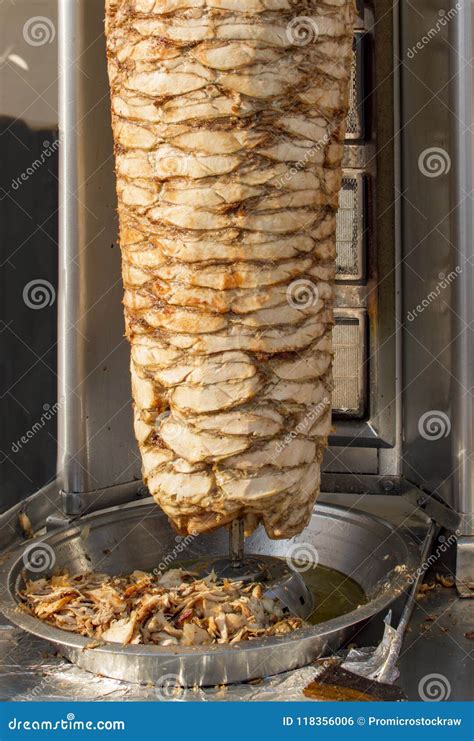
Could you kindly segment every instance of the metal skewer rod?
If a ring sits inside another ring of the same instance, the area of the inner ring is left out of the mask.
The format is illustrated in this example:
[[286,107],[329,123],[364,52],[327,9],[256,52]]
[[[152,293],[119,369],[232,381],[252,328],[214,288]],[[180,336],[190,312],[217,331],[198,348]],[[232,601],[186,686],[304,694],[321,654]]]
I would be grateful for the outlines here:
[[229,528],[229,557],[233,568],[237,568],[242,565],[244,556],[244,519],[240,517],[232,521]]

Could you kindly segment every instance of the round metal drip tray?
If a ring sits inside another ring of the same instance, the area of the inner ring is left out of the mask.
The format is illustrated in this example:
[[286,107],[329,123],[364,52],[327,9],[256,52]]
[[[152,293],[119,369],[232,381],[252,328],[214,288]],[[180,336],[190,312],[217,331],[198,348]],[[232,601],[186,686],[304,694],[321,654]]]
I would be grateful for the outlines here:
[[[161,510],[149,500],[90,514],[81,518],[70,526],[28,543],[10,556],[5,589],[1,589],[0,610],[16,625],[55,644],[61,654],[84,669],[107,676],[132,682],[161,684],[165,675],[173,675],[175,682],[184,686],[204,686],[244,681],[300,667],[331,650],[336,650],[360,624],[386,608],[405,589],[410,575],[417,566],[417,549],[414,543],[401,535],[389,523],[356,511],[324,504],[317,505],[309,525],[301,535],[291,540],[271,541],[260,528],[246,543],[247,551],[255,557],[273,556],[282,559],[302,573],[306,567],[300,560],[300,554],[351,577],[365,591],[366,603],[338,617],[281,636],[245,641],[231,645],[222,644],[197,647],[107,644],[88,649],[89,639],[54,628],[17,609],[19,600],[18,595],[25,579],[25,549],[42,547],[54,570],[66,569],[71,573],[95,571],[118,575],[138,569],[146,571],[164,571],[186,561],[225,556],[227,548],[227,534],[222,530],[210,535],[181,538],[175,534]],[[41,571],[36,567],[26,571],[26,576],[33,579],[48,575],[53,569]]]

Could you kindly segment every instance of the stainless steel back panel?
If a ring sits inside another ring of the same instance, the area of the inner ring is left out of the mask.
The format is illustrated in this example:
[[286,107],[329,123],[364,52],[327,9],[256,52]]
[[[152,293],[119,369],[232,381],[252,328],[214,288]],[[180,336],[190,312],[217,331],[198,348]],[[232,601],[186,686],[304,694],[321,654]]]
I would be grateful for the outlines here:
[[473,452],[474,436],[473,391],[474,387],[473,280],[472,172],[473,152],[472,130],[472,2],[446,3],[425,1],[418,9],[402,4],[400,45],[402,100],[402,183],[403,305],[404,439],[403,472],[407,478],[428,491],[437,492],[460,511],[468,514],[473,512],[474,466]]
[[457,69],[453,78],[454,88],[451,99],[456,114],[452,142],[455,165],[454,175],[457,198],[455,210],[454,241],[458,265],[462,265],[462,270],[456,279],[453,311],[456,328],[453,351],[453,371],[457,381],[454,392],[452,421],[453,433],[451,444],[451,456],[454,462],[452,499],[462,516],[461,532],[465,537],[458,544],[458,564],[457,573],[460,581],[474,589],[474,352],[474,213],[472,197],[474,186],[474,144],[472,126],[474,119],[474,76],[472,62],[474,58],[474,8],[472,2],[465,2],[455,17],[452,32],[452,43],[457,52]]
[[59,467],[65,492],[82,493],[140,478],[140,465],[132,432],[128,348],[123,339],[124,328],[121,310],[122,291],[117,233],[115,184],[103,23],[104,9],[101,0],[61,0],[60,5],[60,134],[62,141],[60,164],[60,254],[59,399],[63,401],[59,417]]
[[395,218],[396,199],[394,193],[396,173],[394,151],[394,128],[398,104],[394,83],[396,79],[393,48],[396,31],[392,6],[383,0],[377,4],[375,16],[370,5],[365,6],[363,30],[357,33],[356,72],[353,77],[357,91],[351,98],[358,101],[359,118],[362,123],[355,135],[353,127],[349,126],[344,156],[344,176],[338,218],[338,246],[336,288],[336,321],[341,311],[345,315],[345,334],[350,325],[359,341],[340,344],[341,327],[336,326],[334,336],[336,345],[334,406],[335,430],[330,439],[331,446],[339,448],[336,459],[327,451],[323,471],[336,472],[338,465],[341,476],[323,476],[323,486],[326,491],[335,484],[345,488],[353,460],[349,447],[358,450],[358,463],[366,473],[373,473],[373,457],[368,449],[377,448],[377,475],[400,475],[401,428],[399,390],[401,378],[397,370],[399,347],[399,311],[396,288],[399,272]]

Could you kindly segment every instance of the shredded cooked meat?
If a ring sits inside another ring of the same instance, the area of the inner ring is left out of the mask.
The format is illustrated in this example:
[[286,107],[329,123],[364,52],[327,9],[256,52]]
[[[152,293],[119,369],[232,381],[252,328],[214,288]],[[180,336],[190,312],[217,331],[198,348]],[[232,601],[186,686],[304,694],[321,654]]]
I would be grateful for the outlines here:
[[146,572],[136,571],[129,575],[117,577],[96,573],[73,575],[65,574],[28,582],[21,595],[24,609],[40,619],[61,629],[104,641],[126,644],[180,645],[184,646],[228,643],[288,633],[303,626],[301,619],[285,615],[283,607],[277,600],[265,597],[262,585],[257,583],[219,582],[212,576],[197,580],[191,572],[173,569],[158,577]]

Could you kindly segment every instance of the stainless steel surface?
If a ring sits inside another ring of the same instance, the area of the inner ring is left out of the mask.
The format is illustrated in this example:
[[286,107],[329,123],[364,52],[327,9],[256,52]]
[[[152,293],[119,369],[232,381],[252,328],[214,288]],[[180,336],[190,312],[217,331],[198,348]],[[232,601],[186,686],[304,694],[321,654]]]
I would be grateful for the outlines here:
[[[359,379],[365,387],[356,404],[354,392],[344,405],[336,384],[335,429],[330,437],[331,450],[327,453],[323,467],[323,485],[326,491],[335,482],[337,490],[346,490],[353,457],[348,448],[353,447],[360,451],[358,468],[360,473],[397,476],[401,475],[401,405],[399,399],[402,377],[397,371],[400,351],[400,313],[397,309],[395,286],[398,280],[399,264],[396,259],[397,227],[394,214],[397,198],[394,188],[396,163],[394,159],[394,129],[399,102],[393,82],[398,63],[393,56],[393,49],[398,43],[397,32],[392,21],[393,9],[390,3],[383,0],[374,5],[366,5],[364,16],[364,50],[361,58],[359,80],[364,123],[362,139],[348,138],[343,158],[345,173],[350,173],[363,184],[364,198],[363,228],[359,232],[359,262],[356,277],[340,273],[336,279],[335,309],[363,311],[365,331],[361,336],[366,348],[360,347]],[[374,457],[369,448],[376,449],[376,471],[373,465]],[[359,478],[354,475],[351,490],[358,484]],[[337,407],[346,406],[344,415]]]
[[[377,138],[375,185],[372,189],[377,227],[370,232],[367,292],[355,294],[347,305],[368,306],[368,399],[366,420],[339,420],[330,440],[336,455],[327,454],[328,470],[323,476],[324,489],[367,491],[368,480],[359,474],[374,474],[373,457],[361,448],[377,446],[377,476],[398,476],[418,488],[440,495],[458,511],[467,514],[465,535],[473,535],[474,425],[472,390],[474,386],[472,200],[467,194],[472,193],[472,68],[466,61],[472,59],[473,20],[471,3],[423,3],[417,8],[405,3],[393,6],[393,32],[387,31],[385,7],[377,4],[374,28],[367,22],[369,49],[374,41],[377,99],[373,119],[369,119],[370,142]],[[434,149],[441,157],[441,170],[437,177],[428,177],[422,163]],[[357,474],[349,485],[351,462],[343,445],[355,446],[361,453]],[[415,46],[431,27],[437,36],[420,50]],[[428,426],[432,417],[441,421],[440,434]],[[369,162],[358,148],[359,166],[365,169]],[[393,42],[394,59],[390,70],[387,56]],[[376,258],[376,285],[370,281]],[[392,133],[387,121],[389,114],[394,119]],[[371,492],[379,487],[374,475]],[[437,22],[445,14],[450,22]],[[337,296],[335,306],[345,305]]]
[[[0,701],[83,701],[110,702],[122,700],[133,701],[160,701],[165,699],[159,687],[135,684],[93,675],[57,655],[49,642],[28,634],[13,626],[0,625]],[[428,593],[423,599],[417,601],[402,648],[399,664],[401,675],[397,683],[404,689],[410,701],[420,701],[419,687],[424,678],[441,673],[448,682],[449,692],[446,701],[472,701],[473,688],[472,675],[472,641],[464,635],[472,629],[472,607],[471,602],[457,598],[455,589],[439,589]],[[177,689],[170,699],[178,701],[304,701],[301,690],[317,673],[316,667],[308,666],[303,669],[281,674],[258,682],[229,685],[224,690],[218,687],[183,690]],[[380,639],[383,628],[383,612],[357,633],[353,640],[359,647],[375,645]]]
[[[423,3],[421,15],[406,4],[401,7],[402,40],[400,56],[413,46],[428,27],[436,28],[440,15],[446,15],[449,20],[439,31],[439,37],[448,43],[438,43],[433,54],[416,54],[402,66],[401,83],[404,91],[402,149],[402,215],[405,270],[403,288],[405,321],[404,330],[404,475],[420,487],[443,497],[462,515],[459,533],[456,579],[459,592],[470,597],[469,582],[474,580],[472,557],[474,497],[474,408],[472,391],[474,387],[473,296],[474,283],[473,216],[472,200],[474,151],[471,128],[474,102],[472,65],[474,24],[471,2],[441,4]],[[431,152],[437,156],[437,169],[428,178],[422,160]],[[431,416],[433,427],[423,426],[423,420]],[[431,89],[436,89],[437,95],[432,98]]]
[[459,536],[457,542],[456,567],[456,587],[461,597],[466,598],[474,598],[474,537],[470,536]]
[[209,574],[213,573],[220,579],[228,579],[245,583],[252,582],[262,582],[266,595],[280,599],[289,614],[300,617],[305,620],[309,618],[314,610],[314,599],[305,584],[300,574],[278,558],[263,555],[255,556],[245,551],[244,518],[237,518],[228,525],[229,541],[229,553],[228,558],[221,558],[209,557],[199,564],[198,570],[199,574]]
[[[206,685],[235,682],[268,675],[302,666],[323,653],[335,649],[363,622],[375,616],[401,594],[418,562],[419,553],[413,541],[388,523],[364,514],[321,503],[316,509],[310,524],[303,534],[291,541],[269,541],[259,529],[248,541],[248,549],[253,553],[284,557],[294,554],[295,543],[318,551],[319,562],[352,577],[366,591],[367,603],[345,615],[285,636],[257,640],[235,646],[193,647],[118,646],[110,644],[87,650],[88,639],[58,630],[16,610],[18,589],[22,582],[24,570],[24,547],[14,553],[7,568],[6,588],[0,600],[0,607],[6,617],[20,627],[57,645],[62,654],[78,665],[90,671],[135,682],[156,682],[166,673],[176,674],[183,685]],[[75,526],[54,532],[34,545],[54,554],[55,567],[77,572],[93,569],[113,573],[128,572],[134,568],[150,570],[159,567],[161,561],[177,553],[177,540],[166,519],[154,503],[144,502],[115,508],[83,517]],[[211,553],[226,553],[226,534],[219,531],[211,535],[193,538],[187,542],[184,555],[180,547],[179,558],[197,559]],[[39,577],[37,570],[30,576]]]
[[101,488],[86,492],[67,492],[63,490],[60,491],[60,501],[65,513],[70,516],[73,517],[110,506],[118,505],[122,503],[126,503],[134,499],[144,495],[149,495],[148,491],[140,479],[112,486]]
[[458,51],[455,57],[456,71],[453,80],[454,89],[453,102],[456,114],[454,126],[455,130],[452,144],[455,157],[455,166],[453,177],[458,200],[455,209],[455,233],[458,264],[463,266],[455,284],[454,307],[456,321],[456,332],[453,343],[453,372],[456,379],[453,402],[452,427],[453,488],[457,501],[457,507],[462,516],[461,531],[462,537],[458,541],[456,578],[459,591],[465,596],[474,596],[474,368],[474,209],[471,195],[474,187],[474,135],[472,129],[474,110],[474,77],[472,65],[464,61],[474,59],[474,11],[472,1],[460,3],[459,11],[453,22],[453,45]]
[[[323,491],[331,491],[331,486],[327,487],[328,481],[334,480],[334,476],[331,477],[331,472],[339,474],[350,473],[357,475],[367,471],[373,475],[378,475],[378,456],[376,448],[367,448],[363,449],[354,447],[348,448],[345,447],[331,446],[325,454],[325,463],[324,486]],[[344,455],[344,461],[340,461],[340,455]],[[348,469],[344,466],[348,465]]]
[[368,307],[368,358],[366,362],[369,389],[368,398],[369,413],[367,423],[371,429],[376,431],[379,442],[379,476],[389,475],[401,476],[401,436],[397,433],[401,419],[401,406],[398,401],[403,380],[397,371],[400,347],[398,341],[401,317],[397,304],[397,285],[400,269],[396,252],[398,222],[394,216],[398,193],[395,189],[397,161],[395,157],[395,130],[400,104],[395,82],[398,64],[394,56],[399,40],[393,14],[397,6],[388,0],[379,0],[366,10],[368,32],[366,39],[370,61],[368,73],[371,85],[365,102],[367,109],[367,132],[369,201],[367,219],[368,236],[367,275],[369,290]]
[[226,579],[245,582],[261,582],[267,595],[279,599],[284,604],[286,611],[305,620],[309,618],[314,610],[314,599],[300,574],[285,562],[278,558],[260,555],[255,557],[245,552],[244,518],[236,518],[228,525],[229,541],[229,553],[228,558],[207,557],[197,568],[199,574],[209,574],[213,573],[220,579]]
[[233,567],[237,567],[241,565],[244,557],[245,538],[244,535],[244,519],[239,517],[232,521],[229,526],[229,558]]
[[[423,0],[418,6],[400,2],[400,80],[402,100],[400,126],[401,167],[400,200],[402,233],[403,283],[403,406],[404,428],[403,473],[407,478],[428,491],[437,491],[455,506],[459,495],[453,474],[460,462],[451,454],[456,413],[453,406],[458,388],[462,393],[466,407],[470,404],[469,385],[461,391],[454,366],[456,352],[454,342],[459,332],[467,332],[464,322],[472,322],[472,306],[471,317],[453,314],[455,295],[461,285],[459,276],[439,290],[440,281],[459,265],[463,271],[472,269],[462,258],[462,248],[455,234],[456,206],[465,196],[459,192],[455,183],[458,168],[451,138],[458,129],[452,96],[460,69],[466,66],[456,50],[452,34],[456,24],[465,22],[465,9],[460,14],[455,8],[455,3],[438,0]],[[419,53],[407,54],[430,28],[435,28],[440,16],[454,11],[454,18],[439,29],[436,40]],[[426,426],[430,414],[440,422],[439,434]],[[437,168],[432,174],[427,168],[431,156],[438,160]],[[469,156],[464,146],[459,159]],[[466,9],[471,2],[461,2],[458,6]]]
[[[272,577],[272,583],[265,589],[265,595],[278,600],[285,606],[285,612],[309,621],[315,610],[315,601],[314,596],[308,588],[301,574],[293,568],[288,568],[283,561],[284,569]],[[305,563],[302,568],[311,568],[311,564]]]
[[221,580],[239,581],[244,583],[255,582],[261,583],[264,590],[264,596],[278,598],[284,606],[286,613],[306,620],[310,618],[314,611],[315,606],[313,596],[307,587],[300,573],[287,564],[283,559],[272,556],[248,554],[237,561],[227,558],[205,558],[193,567],[200,577],[214,574]]
[[[119,250],[117,244],[116,199],[103,21],[104,13],[103,3],[95,0],[59,0],[60,134],[61,138],[60,159],[59,384],[58,397],[62,402],[59,412],[58,470],[62,473],[64,492],[81,494],[141,478],[139,461],[132,429],[128,347],[123,337],[124,329],[121,306],[122,294]],[[73,497],[65,500],[66,511],[76,515],[78,509]]]
[[[396,629],[392,635],[387,659],[383,668],[377,678],[377,681],[391,683],[391,679],[395,672],[404,637],[416,602],[418,591],[424,579],[426,573],[421,568],[416,571],[416,576],[412,584]],[[422,546],[420,560],[421,564],[425,564],[431,553],[434,540],[436,535],[439,530],[439,526],[433,521],[429,528]]]
[[37,532],[45,527],[47,518],[54,515],[61,516],[62,512],[58,495],[59,486],[55,481],[48,485],[26,499],[0,515],[0,553],[16,547],[26,535],[20,526],[20,514],[26,515],[31,524],[33,531]]
[[407,487],[402,491],[408,499],[430,518],[448,530],[459,535],[461,520],[459,514],[450,507],[440,498],[434,494],[430,495],[423,491],[414,487]]

